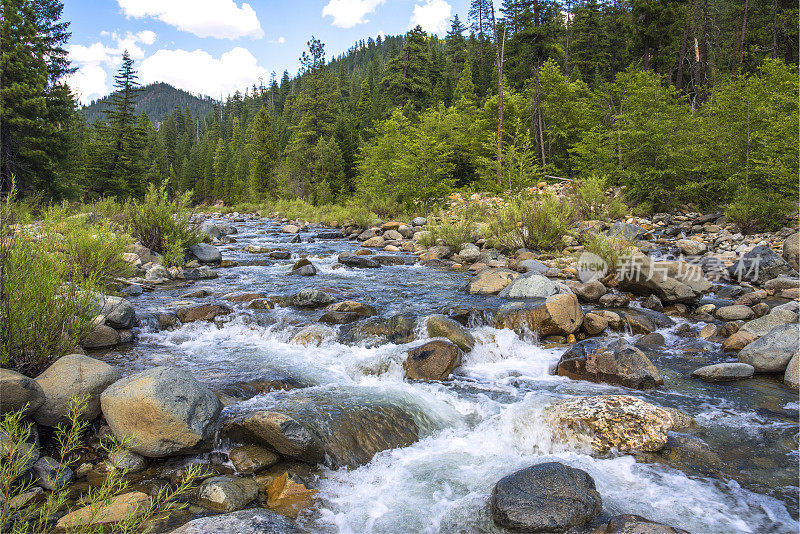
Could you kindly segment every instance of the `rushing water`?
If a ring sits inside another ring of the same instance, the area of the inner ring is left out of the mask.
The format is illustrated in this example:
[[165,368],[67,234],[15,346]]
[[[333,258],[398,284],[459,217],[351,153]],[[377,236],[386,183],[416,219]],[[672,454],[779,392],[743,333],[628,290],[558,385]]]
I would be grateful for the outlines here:
[[[302,326],[315,323],[321,312],[285,308],[250,310],[235,302],[236,311],[219,325],[193,322],[171,331],[142,331],[131,348],[103,356],[129,371],[164,364],[180,365],[219,391],[232,392],[238,384],[268,376],[286,376],[305,385],[321,388],[347,386],[400,395],[434,422],[420,441],[408,447],[379,453],[370,463],[357,469],[325,470],[316,482],[320,497],[316,511],[300,519],[309,530],[329,532],[494,532],[486,500],[495,481],[518,468],[555,459],[590,472],[603,499],[603,515],[633,513],[695,532],[797,532],[798,462],[798,397],[773,379],[760,378],[729,384],[707,384],[687,377],[692,368],[727,360],[717,344],[677,337],[672,329],[663,329],[668,347],[647,353],[664,375],[665,386],[648,392],[571,380],[550,374],[564,348],[548,348],[507,331],[480,326],[471,329],[478,342],[449,383],[410,383],[403,380],[402,363],[409,345],[340,343],[335,326],[319,348],[287,343]],[[254,219],[238,223],[237,243],[220,247],[225,258],[239,261],[242,266],[219,270],[219,279],[196,282],[188,288],[155,291],[133,299],[139,312],[173,309],[181,305],[216,302],[228,292],[262,292],[269,296],[290,295],[306,287],[331,288],[339,297],[373,304],[384,317],[402,313],[422,317],[460,307],[498,308],[502,299],[467,295],[463,290],[468,274],[409,265],[366,269],[336,268],[337,253],[355,250],[358,245],[348,240],[313,240],[315,232],[302,233],[302,243],[290,243],[276,223]],[[688,412],[701,427],[695,434],[720,461],[713,469],[690,460],[669,463],[625,455],[594,457],[580,446],[553,442],[540,410],[559,397],[621,392]],[[267,257],[240,250],[249,243],[292,250],[292,259],[255,266],[247,263]],[[306,254],[320,271],[313,277],[286,276],[293,262]],[[182,293],[208,288],[212,295],[204,298],[181,298]]]

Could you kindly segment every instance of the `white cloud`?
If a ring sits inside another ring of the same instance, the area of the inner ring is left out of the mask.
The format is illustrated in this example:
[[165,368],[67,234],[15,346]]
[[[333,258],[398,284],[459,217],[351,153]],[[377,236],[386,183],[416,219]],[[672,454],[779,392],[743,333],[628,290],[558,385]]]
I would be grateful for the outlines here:
[[410,29],[420,24],[421,28],[430,33],[438,33],[446,30],[448,21],[452,13],[451,5],[444,0],[425,0],[425,4],[416,4],[409,24]]
[[80,102],[84,103],[88,103],[93,99],[105,95],[108,91],[106,83],[107,74],[103,68],[95,64],[89,64],[83,66],[77,71],[66,77],[67,83],[75,94]]
[[203,38],[208,37],[233,39],[243,37],[261,38],[264,34],[254,9],[247,3],[242,3],[240,8],[234,0],[117,0],[125,15],[133,18],[153,17],[182,31],[188,32]]
[[287,42],[286,41],[285,37],[281,36],[276,39],[271,40],[267,41],[271,44],[284,44]]
[[267,70],[259,65],[256,58],[246,48],[236,47],[216,58],[204,50],[199,49],[192,51],[180,50],[160,50],[140,63],[140,72],[143,84],[161,81],[166,82],[182,89],[215,97],[228,95],[237,89],[244,90],[257,81],[259,77],[267,78],[269,74]]
[[152,31],[148,30],[144,30],[137,33],[136,35],[139,41],[146,45],[152,45],[155,41],[157,37],[156,33]]
[[378,6],[384,4],[386,0],[329,0],[328,4],[323,7],[322,15],[333,17],[332,25],[344,28],[351,28],[358,24],[369,22],[365,17],[367,15],[375,12]]

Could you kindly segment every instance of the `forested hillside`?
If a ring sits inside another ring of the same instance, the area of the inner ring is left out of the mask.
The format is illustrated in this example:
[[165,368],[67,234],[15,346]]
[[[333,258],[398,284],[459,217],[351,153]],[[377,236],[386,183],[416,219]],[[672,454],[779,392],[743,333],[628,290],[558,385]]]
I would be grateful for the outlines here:
[[[255,201],[275,197],[302,198],[319,204],[358,197],[384,213],[400,206],[429,206],[454,189],[512,191],[543,179],[601,177],[607,184],[625,186],[625,198],[643,213],[667,209],[688,201],[704,208],[726,208],[732,217],[768,226],[773,214],[792,210],[797,196],[798,140],[798,10],[796,2],[736,2],[729,0],[505,0],[497,7],[489,0],[474,0],[469,13],[454,17],[446,37],[431,36],[418,27],[401,36],[358,41],[347,53],[328,62],[323,43],[311,37],[297,77],[286,72],[266,88],[234,93],[208,113],[179,102],[152,98],[137,88],[135,66],[128,58],[117,78],[117,92],[107,98],[108,113],[93,125],[75,113],[65,115],[56,139],[48,138],[44,161],[32,149],[46,133],[18,127],[16,95],[4,92],[4,189],[13,175],[22,191],[41,191],[49,198],[139,197],[150,183],[169,181],[171,190],[192,191],[195,201]],[[52,82],[32,88],[32,94],[52,94],[71,102],[58,80],[69,64],[65,52],[57,64],[38,65]],[[26,83],[28,72],[17,62],[16,45],[3,48],[4,79]],[[25,27],[2,23],[5,43],[21,43],[14,33]],[[173,103],[177,105],[156,128],[151,122]],[[63,29],[50,31],[52,46],[58,49]],[[59,28],[58,16],[32,26]]]
[[[137,96],[134,113],[138,115],[145,113],[153,124],[159,124],[166,115],[178,108],[190,111],[193,115],[200,116],[204,115],[213,109],[214,101],[211,97],[195,95],[162,82],[144,85]],[[93,101],[88,105],[81,108],[81,112],[89,123],[93,123],[101,119],[105,119],[105,113],[109,110],[112,96],[110,95]]]

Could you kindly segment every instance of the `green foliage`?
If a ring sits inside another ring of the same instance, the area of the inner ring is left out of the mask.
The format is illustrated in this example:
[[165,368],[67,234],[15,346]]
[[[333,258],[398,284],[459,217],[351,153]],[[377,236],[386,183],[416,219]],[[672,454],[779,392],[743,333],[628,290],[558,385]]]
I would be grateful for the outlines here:
[[551,194],[533,194],[519,194],[489,222],[489,229],[492,244],[502,249],[515,250],[521,248],[543,251],[560,251],[564,244],[564,238],[572,233],[575,220],[575,215],[571,204],[566,200]]
[[594,254],[603,259],[608,267],[608,273],[614,273],[621,264],[621,259],[632,253],[634,245],[620,234],[614,234],[603,232],[591,232],[589,231],[584,233],[579,237],[584,247],[584,251]]
[[128,206],[130,213],[128,228],[130,234],[145,246],[163,255],[165,266],[182,265],[185,261],[185,254],[189,247],[202,241],[201,232],[190,221],[189,205],[191,193],[176,194],[171,200],[167,191],[167,182],[159,188],[151,183],[142,201],[131,201]]
[[625,216],[628,207],[614,196],[608,197],[607,192],[608,187],[606,177],[596,174],[592,174],[575,184],[575,202],[582,218],[589,220],[615,220]]
[[420,243],[424,245],[429,246],[442,242],[457,251],[465,244],[474,242],[478,224],[487,216],[487,210],[478,205],[469,203],[454,209],[452,215],[441,211],[437,217],[431,217],[432,221],[427,226],[428,233],[424,235]]

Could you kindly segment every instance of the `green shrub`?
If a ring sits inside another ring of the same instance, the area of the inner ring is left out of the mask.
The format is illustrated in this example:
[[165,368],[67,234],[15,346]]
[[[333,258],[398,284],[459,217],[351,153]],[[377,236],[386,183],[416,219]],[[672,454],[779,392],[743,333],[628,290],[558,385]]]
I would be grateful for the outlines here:
[[614,220],[623,217],[627,211],[625,204],[615,197],[610,197],[606,195],[607,185],[607,177],[594,173],[583,180],[576,183],[574,194],[575,198],[575,202],[583,219],[592,220]]
[[784,225],[786,216],[797,207],[796,203],[782,196],[772,194],[766,191],[760,191],[743,187],[734,200],[726,205],[725,214],[729,220],[738,224],[744,233],[751,233],[759,230],[768,231],[778,230]]
[[550,194],[531,193],[518,196],[506,207],[502,209],[489,224],[490,240],[492,245],[503,249],[514,250],[521,248],[544,251],[556,251],[562,249],[564,238],[571,234],[576,220],[574,210],[568,201]]
[[615,273],[622,259],[633,251],[633,243],[619,234],[613,234],[602,232],[585,232],[579,237],[584,246],[584,251],[594,254],[601,258],[605,262],[608,267],[608,273]]
[[189,207],[191,192],[180,194],[170,200],[167,190],[167,184],[165,181],[160,187],[150,184],[142,202],[134,201],[127,206],[130,212],[128,227],[130,234],[145,246],[163,255],[165,266],[180,265],[184,263],[187,249],[203,240],[202,232],[190,221],[190,212]]
[[420,243],[426,246],[431,246],[442,240],[445,244],[458,251],[464,243],[473,243],[478,221],[485,217],[486,209],[474,204],[467,204],[454,210],[454,217],[442,211],[437,217],[435,221],[428,225],[428,233],[423,236]]

